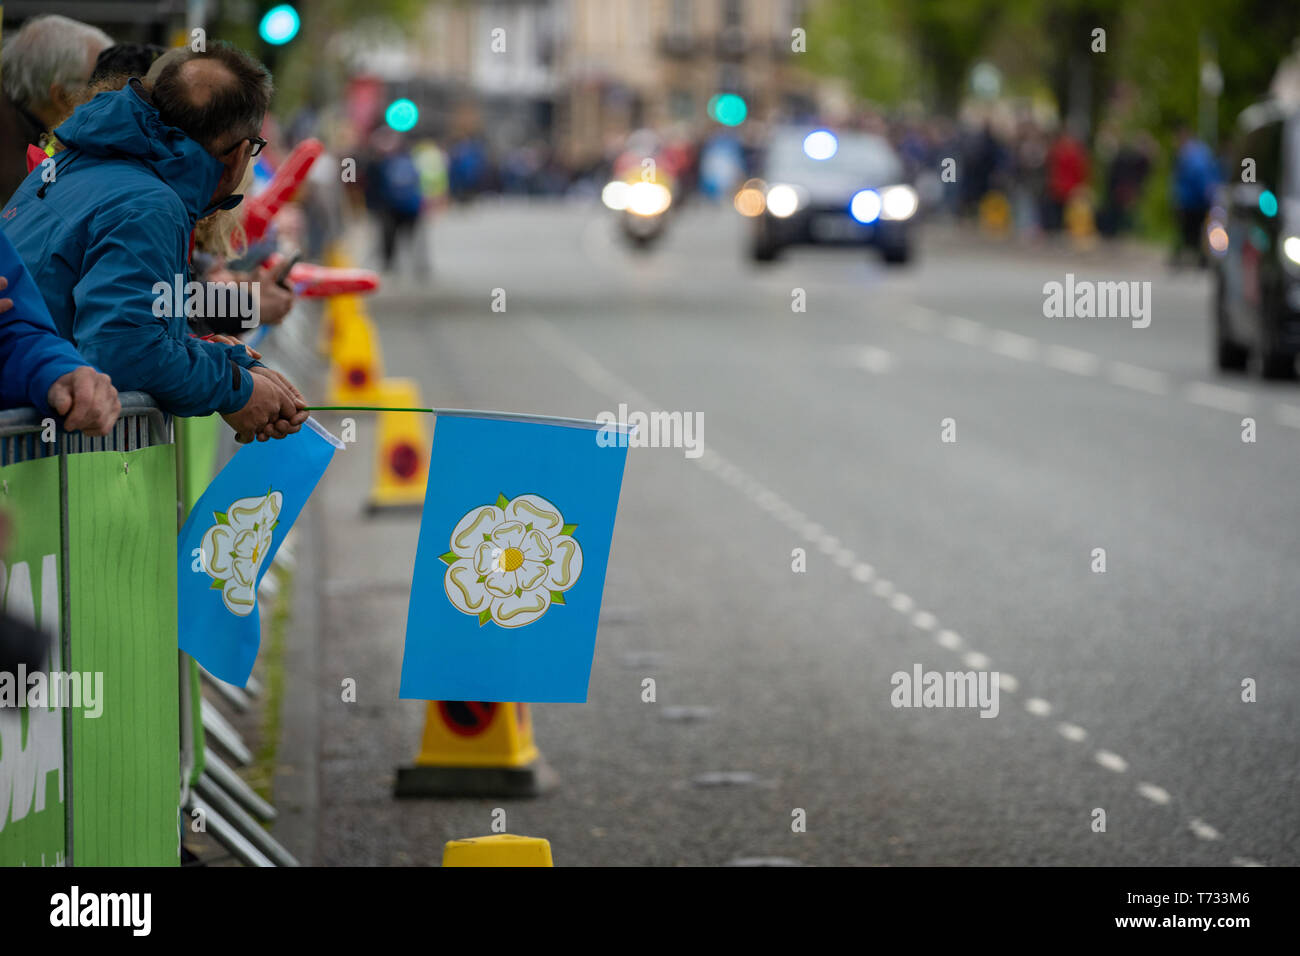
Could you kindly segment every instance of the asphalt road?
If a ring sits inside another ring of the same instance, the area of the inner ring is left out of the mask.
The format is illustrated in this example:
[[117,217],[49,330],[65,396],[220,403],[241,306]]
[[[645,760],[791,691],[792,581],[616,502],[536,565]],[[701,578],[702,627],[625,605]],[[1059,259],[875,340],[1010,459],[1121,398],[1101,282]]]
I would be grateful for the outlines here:
[[[728,210],[687,209],[650,255],[627,251],[599,207],[497,204],[446,214],[433,230],[433,281],[394,280],[370,305],[381,330],[387,374],[417,378],[427,404],[590,417],[619,407],[702,414],[704,455],[693,460],[680,448],[633,448],[624,481],[588,704],[535,706],[537,741],[561,783],[537,801],[394,802],[391,773],[417,750],[423,707],[396,699],[416,519],[363,517],[372,435],[364,425],[357,447],[333,466],[308,514],[315,610],[298,618],[289,653],[312,663],[283,747],[291,771],[314,781],[290,817],[304,822],[306,859],[329,864],[437,863],[444,840],[490,832],[493,807],[506,808],[509,831],[550,838],[557,864],[713,864],[768,858],[805,864],[1294,865],[1300,861],[1298,617],[1300,386],[1220,378],[1208,370],[1208,281],[1194,273],[1171,275],[1153,253],[1017,249],[930,235],[913,267],[891,271],[860,251],[793,253],[761,271],[743,258],[743,223]],[[1045,319],[1043,284],[1076,279],[1151,281],[1152,324],[1140,330],[1124,319]],[[891,674],[923,670],[1000,672],[1000,712],[893,707]],[[342,704],[338,688],[344,676],[358,680],[358,702]],[[658,702],[641,701],[642,678],[656,678]],[[1256,420],[1257,442],[1242,442],[1244,417]],[[493,289],[506,290],[506,312],[491,311]],[[1093,572],[1093,548],[1106,549],[1106,572]],[[1242,702],[1244,679],[1257,682],[1257,702]],[[806,549],[806,572],[792,571],[794,549]],[[791,830],[795,809],[806,811],[806,833]],[[952,418],[957,441],[941,441],[943,420]],[[806,312],[792,311],[794,289],[805,290]],[[291,732],[314,722],[316,741]]]

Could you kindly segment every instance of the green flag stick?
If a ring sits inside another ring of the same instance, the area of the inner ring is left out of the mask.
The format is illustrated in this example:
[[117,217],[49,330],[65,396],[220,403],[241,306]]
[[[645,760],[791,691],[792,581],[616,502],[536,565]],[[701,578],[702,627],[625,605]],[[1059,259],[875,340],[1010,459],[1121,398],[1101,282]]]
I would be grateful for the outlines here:
[[301,410],[314,411],[365,411],[388,412],[413,412],[428,413],[445,417],[464,417],[483,418],[532,423],[550,424],[591,429],[614,429],[621,432],[627,431],[628,426],[624,423],[595,421],[571,418],[496,411],[444,408],[415,408],[379,406],[305,406]]
[[412,408],[377,406],[305,406],[302,410],[315,411],[379,411],[436,413],[437,409],[429,408]]

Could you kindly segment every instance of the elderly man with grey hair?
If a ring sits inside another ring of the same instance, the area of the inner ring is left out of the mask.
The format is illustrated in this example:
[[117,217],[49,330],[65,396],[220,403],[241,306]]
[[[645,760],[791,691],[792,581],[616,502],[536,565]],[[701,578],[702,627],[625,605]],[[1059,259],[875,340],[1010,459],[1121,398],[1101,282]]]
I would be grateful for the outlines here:
[[27,172],[26,148],[29,144],[41,146],[49,129],[70,112],[80,92],[87,84],[100,51],[114,44],[112,38],[100,29],[60,15],[42,15],[30,19],[0,47],[0,75],[4,96],[0,100],[0,140],[5,146],[0,152],[0,201],[12,194]]

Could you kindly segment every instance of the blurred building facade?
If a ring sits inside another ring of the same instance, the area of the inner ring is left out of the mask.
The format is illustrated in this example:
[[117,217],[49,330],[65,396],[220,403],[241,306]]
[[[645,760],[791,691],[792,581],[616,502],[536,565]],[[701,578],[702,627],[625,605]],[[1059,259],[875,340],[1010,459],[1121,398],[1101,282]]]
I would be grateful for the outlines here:
[[816,111],[818,83],[799,68],[799,54],[792,51],[792,34],[816,0],[488,0],[476,3],[444,0],[429,5],[398,53],[389,44],[383,53],[359,58],[358,64],[396,84],[422,107],[422,129],[438,137],[480,135],[497,149],[544,141],[571,167],[596,161],[630,131],[645,126],[697,135],[709,129],[708,103],[717,93],[736,93],[745,99],[753,120]]

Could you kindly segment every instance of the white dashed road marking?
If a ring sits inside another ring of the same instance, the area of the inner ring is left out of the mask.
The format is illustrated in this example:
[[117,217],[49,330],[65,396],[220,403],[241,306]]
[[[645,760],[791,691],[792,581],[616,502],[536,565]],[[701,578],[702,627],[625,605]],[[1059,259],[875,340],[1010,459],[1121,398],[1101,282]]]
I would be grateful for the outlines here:
[[1171,798],[1168,792],[1164,789],[1158,786],[1144,782],[1137,785],[1137,792],[1142,796],[1150,801],[1159,805],[1166,805],[1170,803]]
[[1112,752],[1105,750],[1100,750],[1095,753],[1094,758],[1098,764],[1108,769],[1118,773],[1126,772],[1128,768],[1128,764],[1126,760],[1120,756]]
[[1087,738],[1087,731],[1083,728],[1071,723],[1063,722],[1058,725],[1058,732],[1064,738],[1073,742],[1081,742]]
[[1234,389],[1202,382],[1188,383],[1184,390],[1184,396],[1187,401],[1206,407],[1237,414],[1247,414],[1253,406],[1252,397],[1247,393]]
[[1189,826],[1193,833],[1200,839],[1210,841],[1220,839],[1221,835],[1217,829],[1198,818],[1194,818],[1189,821]]
[[1121,362],[1112,362],[1109,366],[1109,380],[1115,384],[1159,396],[1167,395],[1169,389],[1167,376],[1160,372]]
[[[837,563],[847,568],[852,564],[851,575],[858,583],[871,583],[874,595],[891,599],[891,606],[902,613],[912,612],[916,602],[908,595],[896,592],[891,581],[876,578],[875,569],[869,564],[857,562],[850,550],[839,546],[838,541],[768,488],[712,450],[696,460],[706,472],[714,473],[730,484],[742,484],[751,500],[829,552],[836,552]],[[626,385],[547,321],[536,318],[530,332],[538,342],[597,391],[652,411],[659,407]],[[1194,383],[1185,390],[1187,400],[1233,412],[1250,409],[1251,395],[1206,383]],[[1158,394],[1166,394],[1165,377],[1160,373],[1120,363],[1109,363],[1109,373],[1114,382]],[[1090,354],[1055,346],[1049,350],[1048,364],[1078,374],[1093,374],[1083,369],[1093,367]],[[1018,358],[1037,355],[1040,347],[1035,340],[1000,331],[996,338],[1002,353]],[[947,336],[973,344],[982,339],[986,330],[982,324],[956,316],[948,316]],[[1097,750],[1093,757],[1098,764],[1118,774],[1128,771],[1128,761],[1111,751]],[[1137,785],[1137,792],[1150,802],[1164,806],[1173,800],[1167,790],[1144,781]],[[1208,841],[1221,839],[1220,831],[1197,817],[1187,822],[1196,837]],[[935,641],[947,650],[957,651],[965,644],[961,636],[949,628],[937,631]],[[1076,724],[1058,723],[1057,732],[1066,739],[1077,742],[1087,739],[1088,733]],[[1053,710],[1051,703],[1035,696],[1024,701],[1026,711],[1037,716],[1048,716]],[[933,613],[917,609],[910,619],[921,630],[932,630],[938,624]],[[990,664],[987,655],[971,650],[962,657],[967,666],[980,670]],[[1300,428],[1300,408],[1279,405],[1279,419]],[[1000,674],[1000,688],[1014,693],[1019,683],[1012,675]],[[1260,864],[1243,857],[1233,857],[1233,865],[1251,866]]]
[[1044,358],[1045,363],[1050,367],[1069,372],[1074,374],[1087,376],[1096,374],[1101,363],[1099,358],[1093,354],[1085,351],[1058,345],[1049,345],[1046,350]]

